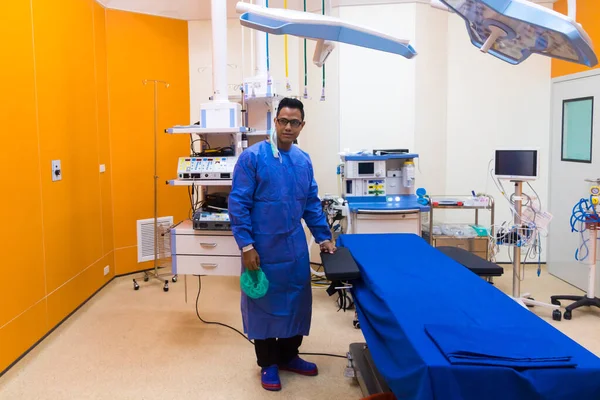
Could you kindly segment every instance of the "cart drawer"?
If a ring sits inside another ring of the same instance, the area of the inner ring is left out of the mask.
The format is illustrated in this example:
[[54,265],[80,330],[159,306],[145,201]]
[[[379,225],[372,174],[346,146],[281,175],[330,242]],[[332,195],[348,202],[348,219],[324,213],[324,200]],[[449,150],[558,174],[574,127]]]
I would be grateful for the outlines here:
[[174,249],[173,253],[177,255],[201,255],[224,256],[240,256],[241,253],[233,236],[212,236],[190,235],[175,235],[176,244],[172,248]]
[[434,236],[435,247],[442,246],[455,247],[462,248],[470,252],[475,253],[484,253],[484,258],[487,253],[489,240],[488,238],[435,238]]
[[354,229],[354,233],[364,234],[365,233],[413,233],[419,235],[421,234],[419,213],[411,211],[409,212],[393,212],[359,211],[356,216]]
[[178,255],[173,257],[173,272],[180,275],[200,275],[223,276],[240,276],[242,267],[241,256],[206,256],[184,255]]

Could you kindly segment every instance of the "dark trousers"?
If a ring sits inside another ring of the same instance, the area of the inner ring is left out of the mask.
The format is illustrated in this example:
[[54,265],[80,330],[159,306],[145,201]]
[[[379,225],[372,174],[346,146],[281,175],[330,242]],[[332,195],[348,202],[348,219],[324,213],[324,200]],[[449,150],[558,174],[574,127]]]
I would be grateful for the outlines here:
[[296,336],[289,338],[270,339],[262,340],[254,340],[258,366],[264,368],[278,364],[286,364],[296,357],[299,353],[299,348],[303,340],[303,336]]

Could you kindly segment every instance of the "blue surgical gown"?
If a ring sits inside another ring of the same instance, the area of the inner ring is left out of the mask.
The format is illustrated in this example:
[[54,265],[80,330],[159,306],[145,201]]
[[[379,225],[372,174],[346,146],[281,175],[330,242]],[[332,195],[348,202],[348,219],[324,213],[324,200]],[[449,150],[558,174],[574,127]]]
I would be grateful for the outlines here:
[[240,156],[234,169],[232,189],[229,197],[228,206],[233,235],[240,249],[252,243],[260,258],[261,267],[270,283],[267,294],[259,299],[248,298],[242,291],[241,307],[244,331],[250,339],[287,338],[299,335],[307,336],[310,330],[312,311],[312,298],[310,262],[306,236],[301,222],[303,218],[318,244],[332,237],[318,197],[318,190],[310,157],[295,145],[288,151],[280,151],[280,159],[274,157],[270,144],[264,141],[247,148]]

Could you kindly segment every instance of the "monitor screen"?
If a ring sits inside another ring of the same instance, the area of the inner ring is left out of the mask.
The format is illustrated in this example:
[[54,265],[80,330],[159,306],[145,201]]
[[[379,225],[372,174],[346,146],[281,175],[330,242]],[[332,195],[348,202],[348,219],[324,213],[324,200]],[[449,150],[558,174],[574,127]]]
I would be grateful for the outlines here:
[[495,176],[516,177],[536,178],[538,170],[538,159],[537,150],[496,150],[495,155]]
[[374,174],[374,162],[359,162],[358,165],[358,174],[361,175],[370,175]]

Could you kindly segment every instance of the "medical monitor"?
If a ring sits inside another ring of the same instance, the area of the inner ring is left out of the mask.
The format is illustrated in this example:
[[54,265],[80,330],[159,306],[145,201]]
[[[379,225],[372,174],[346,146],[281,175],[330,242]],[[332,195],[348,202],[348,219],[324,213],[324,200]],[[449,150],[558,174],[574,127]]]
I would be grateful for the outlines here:
[[499,179],[503,179],[519,181],[525,181],[536,180],[538,176],[539,163],[538,150],[495,150],[495,161],[494,174]]

